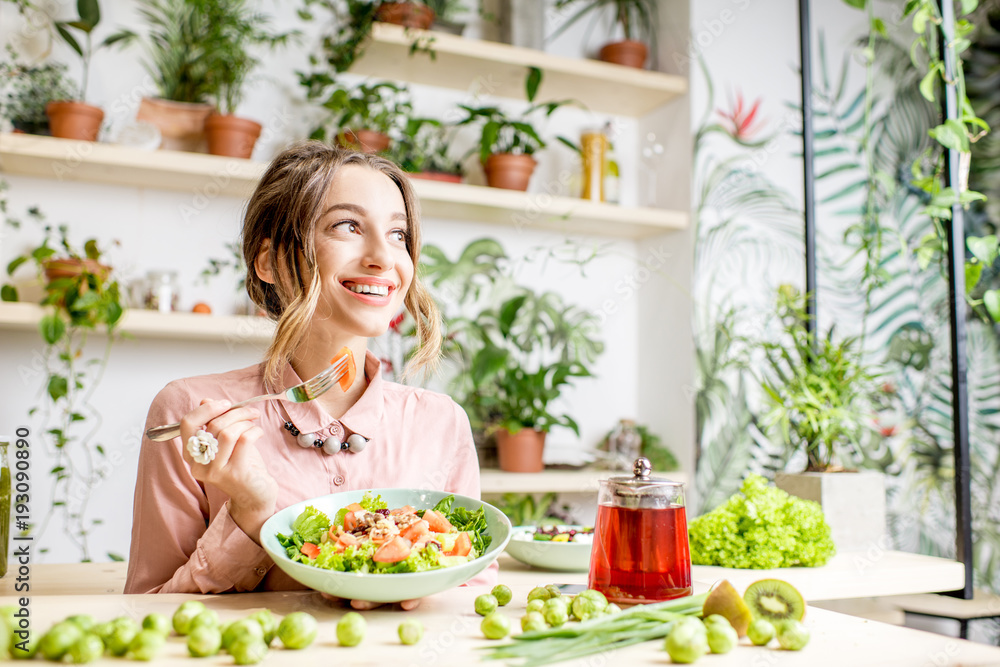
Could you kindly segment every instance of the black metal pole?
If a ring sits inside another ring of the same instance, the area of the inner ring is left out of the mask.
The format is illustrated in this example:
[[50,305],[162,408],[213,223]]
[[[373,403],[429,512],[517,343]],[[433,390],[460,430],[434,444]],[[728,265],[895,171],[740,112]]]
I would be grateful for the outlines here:
[[[971,600],[973,593],[973,560],[967,378],[965,311],[965,246],[963,208],[957,203],[952,206],[951,220],[944,225],[947,233],[947,267],[949,282],[949,304],[951,347],[953,441],[956,526],[956,558],[965,565],[964,588],[949,594]],[[959,115],[956,85],[956,66],[954,50],[947,47],[954,39],[954,8],[952,0],[938,0],[942,20],[940,25],[942,54],[945,66],[943,112],[946,119],[957,119]],[[959,151],[946,149],[945,173],[946,185],[959,194],[963,189]]]
[[802,120],[804,199],[805,288],[806,296],[806,327],[811,339],[815,341],[818,328],[817,314],[817,285],[815,231],[815,190],[813,113],[811,95],[812,88],[811,73],[811,22],[809,8],[809,0],[799,0],[799,12]]

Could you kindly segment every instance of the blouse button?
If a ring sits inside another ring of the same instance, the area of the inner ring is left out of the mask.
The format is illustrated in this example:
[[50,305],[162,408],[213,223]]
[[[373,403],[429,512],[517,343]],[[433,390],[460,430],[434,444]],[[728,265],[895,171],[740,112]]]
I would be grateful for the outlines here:
[[267,572],[267,568],[266,568],[262,566],[255,569],[255,573],[260,576],[264,576]]
[[339,486],[344,484],[345,480],[343,476],[338,474],[333,480],[335,485]]

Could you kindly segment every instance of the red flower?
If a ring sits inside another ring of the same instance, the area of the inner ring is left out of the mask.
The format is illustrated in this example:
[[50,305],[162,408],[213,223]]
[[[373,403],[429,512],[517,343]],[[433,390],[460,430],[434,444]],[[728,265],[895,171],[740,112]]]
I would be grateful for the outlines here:
[[389,328],[394,331],[398,331],[398,327],[402,322],[405,317],[406,313],[404,311],[391,320],[389,324]]
[[893,436],[896,432],[896,426],[883,426],[879,428],[879,432],[882,437],[889,437]]
[[880,386],[881,391],[887,394],[893,394],[896,392],[896,388],[894,384],[890,382],[885,382]]
[[754,122],[762,100],[758,98],[751,107],[745,108],[742,93],[738,91],[736,95],[736,100],[732,110],[728,112],[718,108],[716,112],[723,118],[726,131],[736,140],[748,140],[762,128],[760,124],[754,126]]

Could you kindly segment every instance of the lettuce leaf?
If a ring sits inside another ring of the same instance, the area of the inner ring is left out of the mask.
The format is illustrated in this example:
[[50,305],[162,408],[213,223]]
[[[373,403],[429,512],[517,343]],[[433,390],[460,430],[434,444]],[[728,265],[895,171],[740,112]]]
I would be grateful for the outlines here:
[[307,506],[303,512],[294,520],[292,527],[296,534],[301,538],[302,542],[310,542],[317,544],[320,542],[322,535],[329,531],[330,525],[329,518],[322,512],[311,506]]
[[396,563],[375,563],[375,573],[407,573],[425,571],[435,569],[442,567],[440,560],[440,552],[437,547],[428,546],[418,550],[412,550],[409,556],[405,559]]
[[485,508],[481,507],[473,512],[463,507],[458,507],[447,516],[450,523],[459,531],[466,531],[470,533],[474,553],[470,557],[477,557],[485,553],[491,543],[492,538],[488,531],[485,512]]
[[370,492],[366,492],[359,503],[367,512],[375,512],[380,509],[388,509],[388,506],[379,494],[373,494]]

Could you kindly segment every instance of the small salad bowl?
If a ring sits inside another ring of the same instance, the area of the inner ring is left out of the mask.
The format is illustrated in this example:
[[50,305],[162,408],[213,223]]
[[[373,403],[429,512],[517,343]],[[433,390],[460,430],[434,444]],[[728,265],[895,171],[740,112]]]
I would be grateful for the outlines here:
[[[375,489],[366,491],[352,491],[322,496],[297,503],[281,510],[267,520],[260,531],[261,544],[280,569],[304,586],[342,598],[388,603],[425,597],[465,583],[486,569],[503,551],[511,536],[511,523],[500,510],[475,498],[438,491],[414,489]],[[340,509],[361,501],[367,493],[381,496],[390,509],[409,505],[417,509],[431,509],[445,497],[454,496],[453,508],[463,507],[473,512],[485,507],[487,530],[492,539],[485,552],[469,562],[432,570],[408,573],[364,573],[327,570],[291,560],[277,538],[277,534],[289,535],[293,532],[292,523],[309,505],[324,513],[332,520]]]
[[[569,541],[561,541],[554,539],[546,541],[533,539],[536,531],[536,526],[520,526],[513,528],[511,538],[507,545],[506,550],[512,557],[528,565],[546,570],[585,572],[589,570],[593,535],[592,528],[578,525],[557,525],[545,529],[555,528],[558,533],[567,534],[571,531],[578,533]],[[592,532],[584,535],[580,532],[586,529]]]

